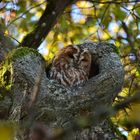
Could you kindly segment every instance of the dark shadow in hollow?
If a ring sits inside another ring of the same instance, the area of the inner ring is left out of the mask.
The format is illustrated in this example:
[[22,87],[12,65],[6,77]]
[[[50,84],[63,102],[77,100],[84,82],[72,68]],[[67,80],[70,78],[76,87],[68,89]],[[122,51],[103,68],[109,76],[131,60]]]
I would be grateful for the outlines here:
[[97,60],[97,58],[93,58],[92,56],[92,61],[89,75],[89,79],[99,74],[99,64]]

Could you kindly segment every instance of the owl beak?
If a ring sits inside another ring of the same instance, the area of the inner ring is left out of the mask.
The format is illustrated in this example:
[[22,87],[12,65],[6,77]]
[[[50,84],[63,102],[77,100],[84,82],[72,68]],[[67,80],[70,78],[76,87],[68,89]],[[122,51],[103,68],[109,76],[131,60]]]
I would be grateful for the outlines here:
[[72,63],[69,64],[71,65],[69,66],[74,67],[74,64]]
[[73,67],[78,68],[78,63],[77,62],[73,62]]

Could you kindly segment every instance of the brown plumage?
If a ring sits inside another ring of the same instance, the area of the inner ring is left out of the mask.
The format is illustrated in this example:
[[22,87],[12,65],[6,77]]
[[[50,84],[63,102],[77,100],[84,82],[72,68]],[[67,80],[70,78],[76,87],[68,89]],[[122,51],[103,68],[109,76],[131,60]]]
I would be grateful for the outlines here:
[[91,64],[91,55],[88,49],[85,47],[81,45],[70,45],[60,50],[55,56],[52,62],[52,65],[50,71],[50,79],[56,80],[56,81],[65,86],[69,86],[71,87],[82,83],[88,80],[89,73]]

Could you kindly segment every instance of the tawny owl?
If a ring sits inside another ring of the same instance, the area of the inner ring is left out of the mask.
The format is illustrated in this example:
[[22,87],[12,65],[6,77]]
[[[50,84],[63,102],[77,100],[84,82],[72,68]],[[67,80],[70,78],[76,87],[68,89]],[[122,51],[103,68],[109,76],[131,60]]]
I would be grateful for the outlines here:
[[50,71],[50,79],[56,80],[56,81],[65,86],[69,86],[70,87],[78,85],[88,80],[89,73],[91,65],[91,54],[88,49],[81,45],[70,45],[60,50],[55,56],[52,62],[52,65]]

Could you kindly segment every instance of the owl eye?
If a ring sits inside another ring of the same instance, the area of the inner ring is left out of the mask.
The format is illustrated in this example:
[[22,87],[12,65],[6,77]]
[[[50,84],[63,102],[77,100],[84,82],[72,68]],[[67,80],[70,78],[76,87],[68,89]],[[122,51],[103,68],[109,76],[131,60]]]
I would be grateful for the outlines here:
[[74,59],[74,58],[73,54],[68,54],[68,57],[72,59]]
[[88,60],[84,58],[85,59],[80,60],[83,62],[87,62]]

